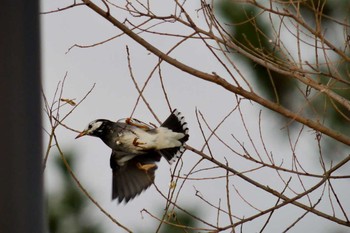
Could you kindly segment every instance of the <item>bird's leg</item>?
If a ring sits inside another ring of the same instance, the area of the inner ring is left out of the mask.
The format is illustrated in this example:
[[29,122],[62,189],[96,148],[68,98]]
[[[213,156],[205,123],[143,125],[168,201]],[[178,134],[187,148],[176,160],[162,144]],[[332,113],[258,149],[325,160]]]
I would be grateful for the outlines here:
[[141,128],[148,130],[150,129],[147,125],[139,123],[136,122],[131,119],[133,118],[126,118],[125,121],[126,124],[131,125],[136,127]]
[[147,173],[150,169],[157,167],[157,165],[155,164],[144,164],[138,163],[136,164],[138,169],[143,170]]
[[132,125],[131,120],[132,122],[131,118],[126,118],[125,121],[126,124]]

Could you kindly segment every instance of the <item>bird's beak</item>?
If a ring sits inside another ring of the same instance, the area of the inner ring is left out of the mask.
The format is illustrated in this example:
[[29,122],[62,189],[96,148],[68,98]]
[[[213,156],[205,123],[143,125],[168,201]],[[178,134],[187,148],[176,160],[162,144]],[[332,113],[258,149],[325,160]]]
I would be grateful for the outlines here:
[[82,132],[78,134],[75,138],[76,139],[77,139],[88,134],[87,133],[86,131],[82,131]]

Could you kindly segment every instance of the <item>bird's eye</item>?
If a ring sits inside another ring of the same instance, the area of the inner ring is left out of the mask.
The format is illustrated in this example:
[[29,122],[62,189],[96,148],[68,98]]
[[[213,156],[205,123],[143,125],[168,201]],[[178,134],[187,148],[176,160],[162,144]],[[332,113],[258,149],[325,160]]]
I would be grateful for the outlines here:
[[92,125],[88,125],[88,129],[91,129],[92,127]]

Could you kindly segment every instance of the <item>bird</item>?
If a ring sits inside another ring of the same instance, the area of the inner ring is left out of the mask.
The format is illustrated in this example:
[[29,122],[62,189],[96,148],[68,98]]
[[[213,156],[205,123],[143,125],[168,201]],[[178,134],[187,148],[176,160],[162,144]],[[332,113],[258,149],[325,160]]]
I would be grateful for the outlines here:
[[124,118],[115,122],[105,119],[98,119],[90,122],[86,128],[76,136],[76,139],[86,135],[97,137],[101,139],[112,151],[110,158],[110,166],[112,170],[112,200],[117,199],[120,204],[122,202],[127,203],[152,185],[155,178],[155,172],[158,167],[156,163],[163,157],[171,164],[181,157],[185,150],[185,143],[189,138],[189,132],[188,125],[183,115],[175,108],[165,121],[159,127],[147,124],[134,118]]

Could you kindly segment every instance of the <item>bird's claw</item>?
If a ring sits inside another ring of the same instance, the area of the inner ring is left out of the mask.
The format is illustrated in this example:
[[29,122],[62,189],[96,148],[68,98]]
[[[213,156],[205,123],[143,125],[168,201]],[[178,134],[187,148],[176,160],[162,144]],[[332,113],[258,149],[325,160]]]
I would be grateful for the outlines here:
[[149,170],[157,166],[156,164],[144,164],[138,163],[136,164],[138,169],[143,170],[147,173]]
[[142,145],[145,145],[147,143],[139,142],[138,139],[140,138],[136,137],[135,137],[132,143],[133,145],[137,147],[141,147],[142,148],[141,144]]

